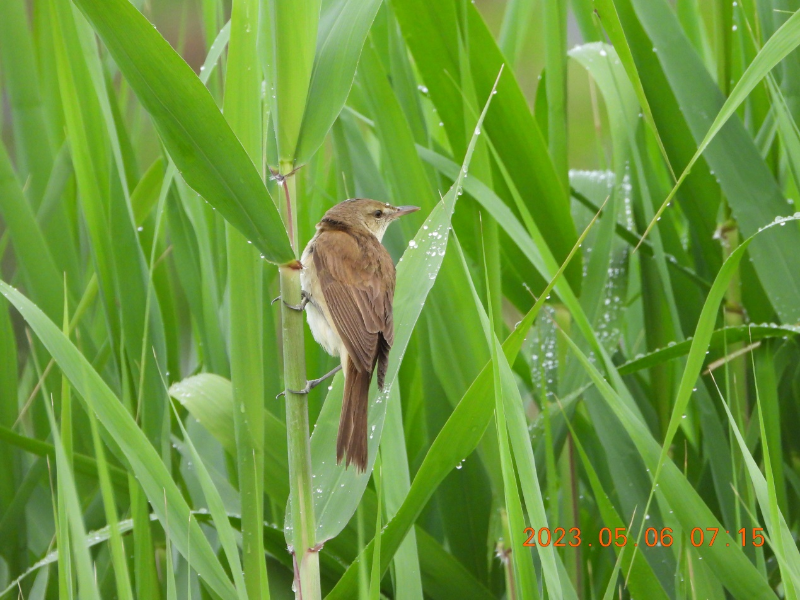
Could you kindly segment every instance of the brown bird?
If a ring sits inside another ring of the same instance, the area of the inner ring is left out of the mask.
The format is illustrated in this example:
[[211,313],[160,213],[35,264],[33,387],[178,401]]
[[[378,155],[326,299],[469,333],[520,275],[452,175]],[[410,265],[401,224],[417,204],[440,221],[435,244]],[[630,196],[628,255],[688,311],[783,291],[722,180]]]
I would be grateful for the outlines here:
[[327,211],[316,227],[317,231],[304,250],[302,257],[301,283],[304,297],[299,309],[307,307],[307,320],[315,340],[331,355],[340,357],[341,365],[322,378],[310,381],[303,391],[307,391],[329,376],[341,369],[345,377],[343,403],[337,438],[337,464],[346,456],[346,467],[352,462],[360,472],[366,471],[368,454],[367,414],[369,386],[377,365],[378,388],[383,389],[389,354],[393,341],[393,319],[392,308],[395,285],[395,268],[391,258],[381,241],[388,226],[399,217],[420,209],[414,206],[396,206],[368,199],[351,199],[340,203]]

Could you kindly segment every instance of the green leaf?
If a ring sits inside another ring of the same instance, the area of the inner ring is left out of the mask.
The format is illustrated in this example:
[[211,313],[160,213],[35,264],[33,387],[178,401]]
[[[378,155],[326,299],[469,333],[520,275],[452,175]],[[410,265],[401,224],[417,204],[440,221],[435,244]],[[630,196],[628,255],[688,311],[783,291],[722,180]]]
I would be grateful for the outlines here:
[[660,136],[648,99],[646,95],[627,39],[613,0],[592,0],[595,12],[599,18],[628,76],[629,82],[632,86],[648,124],[651,128],[655,136],[662,154],[669,169],[672,169],[666,150]]
[[[520,192],[524,203],[535,218],[559,265],[572,248],[577,235],[569,210],[567,191],[560,182],[541,134],[515,77],[509,72],[497,86],[496,107],[487,117],[483,129],[497,151],[497,155]],[[392,4],[401,29],[445,129],[456,160],[462,155],[473,131],[465,125],[465,109],[460,90],[453,82],[461,71],[457,36],[460,26],[453,3],[421,0],[402,0]],[[474,5],[465,2],[468,32],[460,32],[469,39],[468,50],[472,78],[477,96],[484,97],[491,88],[494,78],[504,59],[488,28]],[[569,270],[567,278],[577,293],[580,289],[579,260]],[[452,34],[441,35],[444,29]]]
[[[662,465],[671,464],[667,455],[687,408],[698,379],[714,329],[720,304],[727,290],[731,279],[737,271],[740,262],[748,248],[758,235],[770,229],[770,236],[780,231],[780,224],[785,224],[784,221],[767,226],[745,240],[729,256],[721,268],[707,297],[694,335],[681,379],[653,480],[652,497],[662,469]],[[800,215],[796,218],[788,218],[787,221],[792,224],[800,220]]]
[[[232,391],[230,381],[213,374],[199,374],[172,385],[169,393],[184,406],[221,444],[232,456],[236,450],[234,434]],[[448,552],[418,525],[413,531],[418,539],[420,560],[418,564],[426,593],[437,599],[448,600],[455,594],[460,598],[473,598],[477,600],[487,600],[492,597],[488,590]],[[265,492],[279,504],[284,504],[288,495],[288,475],[286,449],[286,426],[265,409],[265,438],[271,441],[265,448]],[[343,547],[345,535],[352,532],[353,522],[347,529],[326,544],[324,553]],[[369,506],[375,506],[376,502],[373,491],[368,487],[361,502]],[[387,433],[392,434],[388,428],[381,441],[382,445],[387,442]],[[402,545],[407,542],[411,535],[410,531]],[[391,406],[386,419],[391,419]],[[285,547],[281,535],[281,549]],[[359,551],[355,547],[351,555]],[[399,401],[395,406],[399,409]]]
[[28,26],[27,5],[23,0],[10,0],[3,5],[3,17],[0,21],[0,57],[3,69],[3,76],[11,110],[12,119],[10,124],[13,128],[20,180],[27,181],[30,176],[29,191],[34,210],[40,206],[53,164],[53,147],[47,131],[34,49],[34,41]]
[[309,100],[309,91],[316,50],[320,13],[320,0],[265,0],[267,15],[262,21],[265,28],[264,34],[269,45],[268,62],[265,66],[270,87],[271,105],[277,140],[279,160],[293,167],[306,105]]
[[165,174],[165,167],[163,158],[157,158],[142,176],[136,186],[131,193],[130,199],[136,225],[142,225],[149,214],[158,201],[160,191]]
[[239,600],[246,600],[247,596],[243,573],[233,529],[226,513],[223,501],[201,457],[197,451],[179,415],[173,406],[173,410],[177,422],[181,430],[185,444],[189,451],[199,480],[217,532],[235,582]]
[[[386,467],[383,473],[382,481],[386,515],[387,519],[393,518],[410,488],[410,479],[407,448],[404,437],[403,417],[399,387],[394,386],[390,398],[380,448],[382,466]],[[409,600],[413,598],[421,598],[423,593],[423,585],[421,580],[417,538],[415,530],[411,530],[396,552],[394,559],[394,586],[397,600]]]
[[382,471],[379,456],[372,472],[378,502],[376,514],[377,514],[374,538],[376,542],[373,547],[373,565],[369,587],[369,600],[380,600],[380,583],[382,578],[382,574],[380,570],[380,536],[382,520],[382,500],[383,496],[382,487]]
[[[777,505],[777,495],[775,489],[768,448],[765,448],[765,475],[755,461],[740,431],[725,399],[721,398],[721,403],[728,417],[731,428],[744,458],[748,474],[756,494],[761,511],[766,517],[767,526],[770,534],[770,542],[779,564],[787,598],[796,598],[796,590],[800,588],[800,552],[784,517]],[[766,444],[766,437],[760,403],[758,405],[759,422],[762,443]]]
[[[263,554],[264,491],[264,422],[262,413],[264,397],[263,280],[264,266],[256,251],[244,236],[231,225],[226,224],[229,333],[228,345],[233,390],[234,416],[237,470],[241,509],[244,580],[237,581],[238,593],[269,600],[268,576]],[[254,164],[263,166],[263,144],[262,70],[259,60],[257,41],[259,30],[259,0],[233,0],[231,16],[231,26],[223,106],[225,117]],[[228,554],[236,549],[227,548]],[[237,570],[232,562],[231,570]]]
[[633,412],[617,391],[604,380],[597,369],[569,336],[563,336],[608,405],[620,421],[636,446],[643,461],[652,472],[663,465],[660,481],[659,493],[669,505],[684,530],[689,531],[701,522],[707,527],[715,527],[721,530],[713,546],[701,546],[697,550],[701,557],[707,560],[719,579],[736,598],[773,598],[774,594],[766,581],[742,552],[738,550],[736,541],[727,534],[712,512],[702,500],[693,486],[670,459],[663,463],[659,462],[660,447],[646,426]]
[[307,163],[316,152],[342,109],[350,91],[365,40],[382,0],[322,0],[314,64],[295,157],[298,166]]
[[127,0],[75,0],[103,41],[140,101],[150,115],[171,157],[184,179],[261,251],[266,259],[279,264],[291,261],[293,257],[287,234],[276,209],[256,169],[220,112],[213,99],[191,69],[142,15]]
[[[64,498],[63,502],[67,515],[72,542],[70,548],[77,574],[79,597],[83,600],[100,600],[91,557],[87,547],[79,542],[87,538],[79,499],[75,483],[58,429],[52,407],[45,401],[45,405],[55,446],[58,479],[56,484]],[[63,541],[70,543],[67,539]]]
[[111,543],[111,550],[117,593],[119,600],[132,600],[133,596],[124,545],[119,528],[119,522],[116,503],[110,479],[108,467],[102,442],[100,436],[95,413],[89,410],[88,414],[97,463],[100,486]]
[[511,67],[515,69],[527,37],[527,35],[535,5],[534,0],[510,0],[506,6],[498,40],[498,44],[504,56],[509,62]]
[[567,119],[567,0],[552,0],[542,4],[545,69],[547,76],[545,94],[547,102],[547,139],[550,156],[555,168],[557,176],[563,187],[568,186]]
[[[800,334],[800,327],[795,325],[787,325],[767,324],[757,325],[753,324],[737,327],[726,327],[715,330],[712,335],[709,342],[709,349],[717,351],[723,351],[727,345],[743,341],[756,341],[770,338],[791,336]],[[689,337],[687,340],[664,347],[624,363],[618,367],[619,375],[626,375],[645,369],[688,354],[691,348],[693,339]]]
[[[17,434],[11,429],[0,426],[0,440],[8,444],[19,448],[36,456],[50,456],[55,457],[55,450],[53,445],[36,439]],[[97,480],[98,476],[96,460],[84,454],[74,453],[72,457],[74,471]],[[127,477],[126,472],[118,467],[109,466],[110,478],[119,491],[127,492]]]
[[122,450],[160,521],[183,556],[191,555],[192,565],[214,591],[227,600],[236,598],[236,592],[196,521],[189,523],[189,508],[161,459],[120,401],[87,361],[41,310],[5,282],[0,281],[0,293],[15,306],[48,350],[86,404],[86,408],[95,412],[99,420]]
[[[702,154],[716,174],[742,233],[749,237],[761,227],[788,213],[790,208],[783,198],[773,178],[739,119],[734,117],[736,111],[759,82],[785,57],[800,44],[800,12],[794,14],[769,40],[748,67],[724,103],[721,94],[683,34],[671,8],[662,0],[632,0],[644,28],[651,37],[661,63],[698,145],[696,151],[646,230],[645,236],[654,225]],[[758,240],[750,250],[758,275],[774,307],[784,322],[793,323],[800,319],[800,256],[785,249],[800,246],[800,232],[797,227],[788,227],[773,235]]]
[[[169,391],[170,395],[183,404],[189,411],[221,444],[233,456],[236,452],[236,446],[234,428],[234,411],[231,381],[214,374],[204,373],[183,380],[172,385]],[[289,494],[286,437],[286,426],[265,408],[264,413],[264,424],[265,438],[271,442],[264,446],[265,458],[265,465],[269,465],[265,491],[278,503],[284,503]]]
[[[491,348],[492,377],[494,389],[495,410],[506,511],[508,516],[511,558],[516,586],[522,598],[538,598],[538,584],[529,552],[514,552],[515,548],[523,548],[525,526],[516,478],[521,478],[529,522],[541,526],[548,527],[525,417],[519,392],[512,372],[501,345],[496,336],[493,322],[487,313],[491,314],[491,294],[487,294],[489,307],[484,309],[474,285],[462,249],[454,236],[454,244],[458,251],[464,272],[469,283],[474,303],[478,308],[487,343]],[[559,599],[563,597],[553,547],[536,546],[541,560],[549,597]],[[511,447],[512,443],[518,467],[514,468]],[[488,271],[484,257],[484,270],[488,281]],[[505,412],[509,412],[508,422]]]
[[63,312],[63,294],[61,284],[62,280],[41,230],[13,170],[4,145],[0,143],[0,212],[8,228],[20,265],[25,273],[25,279],[29,285],[31,295],[43,308],[50,318],[55,319],[60,318]]

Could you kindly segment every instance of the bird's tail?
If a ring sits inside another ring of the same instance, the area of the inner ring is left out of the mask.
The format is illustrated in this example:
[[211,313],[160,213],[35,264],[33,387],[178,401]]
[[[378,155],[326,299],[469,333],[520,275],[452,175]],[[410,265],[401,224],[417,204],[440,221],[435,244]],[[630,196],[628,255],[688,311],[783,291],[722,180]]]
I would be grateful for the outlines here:
[[368,371],[358,371],[352,361],[348,359],[345,375],[343,402],[337,438],[337,465],[346,456],[346,467],[352,462],[360,472],[366,471],[368,454],[368,445],[367,422],[369,389],[372,373]]

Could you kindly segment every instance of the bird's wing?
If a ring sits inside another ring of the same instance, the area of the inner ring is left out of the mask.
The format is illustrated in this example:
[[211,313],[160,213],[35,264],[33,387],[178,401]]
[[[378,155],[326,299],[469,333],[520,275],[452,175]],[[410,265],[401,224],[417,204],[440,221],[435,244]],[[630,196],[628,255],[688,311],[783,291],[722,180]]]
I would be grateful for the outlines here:
[[392,304],[395,280],[394,266],[385,248],[371,235],[356,237],[346,232],[333,230],[320,233],[315,244],[313,258],[322,291],[335,326],[350,356],[360,371],[372,371],[379,354],[388,351],[381,342],[381,336],[389,347],[393,340]]

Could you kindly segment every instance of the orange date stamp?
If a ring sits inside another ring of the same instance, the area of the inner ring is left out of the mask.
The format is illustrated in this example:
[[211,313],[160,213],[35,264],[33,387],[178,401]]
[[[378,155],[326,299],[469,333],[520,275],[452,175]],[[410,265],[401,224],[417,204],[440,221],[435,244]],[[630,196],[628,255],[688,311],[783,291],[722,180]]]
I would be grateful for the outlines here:
[[[551,531],[548,527],[537,528],[528,527],[523,530],[527,538],[522,545],[528,547],[545,546],[564,547],[578,547],[584,544],[581,534],[581,529],[577,527],[567,529],[558,527]],[[674,541],[672,528],[666,527],[659,529],[651,527],[644,530],[644,545],[648,547],[671,547]],[[615,546],[622,547],[629,543],[629,533],[626,528],[616,528],[612,531],[609,527],[599,529],[597,542],[603,547]],[[690,531],[689,540],[693,547],[713,546],[721,529],[714,527],[704,528],[696,527]],[[745,528],[738,530],[742,547],[748,545],[748,530],[751,534],[749,541],[752,546],[759,547],[764,545],[763,528],[758,527],[749,529]],[[634,546],[638,545],[634,537],[630,537],[631,542]],[[591,542],[587,540],[586,545],[592,546]],[[726,541],[725,546],[731,546],[730,542]],[[724,535],[726,540],[734,540]],[[725,534],[731,534],[726,529]]]

